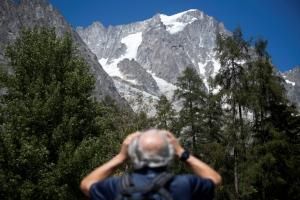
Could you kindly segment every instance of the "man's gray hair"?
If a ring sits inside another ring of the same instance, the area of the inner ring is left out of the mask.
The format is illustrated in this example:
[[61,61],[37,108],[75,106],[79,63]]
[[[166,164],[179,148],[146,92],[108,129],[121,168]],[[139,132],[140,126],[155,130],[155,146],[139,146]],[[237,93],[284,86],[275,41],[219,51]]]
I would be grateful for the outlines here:
[[130,158],[133,163],[135,169],[140,169],[144,167],[149,167],[153,168],[158,167],[164,167],[169,165],[173,159],[174,155],[174,149],[172,145],[169,142],[167,138],[167,132],[162,130],[155,129],[151,129],[141,133],[141,135],[150,133],[151,132],[159,135],[163,141],[163,146],[160,147],[155,153],[152,151],[148,151],[142,148],[139,141],[140,137],[138,137],[131,142],[128,149],[128,153]]

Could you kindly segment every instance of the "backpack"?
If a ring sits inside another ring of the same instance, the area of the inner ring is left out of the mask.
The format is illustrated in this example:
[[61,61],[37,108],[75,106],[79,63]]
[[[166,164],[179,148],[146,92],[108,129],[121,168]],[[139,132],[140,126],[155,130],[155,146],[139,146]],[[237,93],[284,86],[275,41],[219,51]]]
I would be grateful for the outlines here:
[[167,173],[168,172],[163,172],[155,177],[146,187],[143,187],[134,185],[131,179],[129,174],[126,174],[121,177],[120,184],[120,193],[117,197],[116,200],[171,200],[173,199],[171,195],[166,189],[165,187],[168,182],[173,178],[173,174]]

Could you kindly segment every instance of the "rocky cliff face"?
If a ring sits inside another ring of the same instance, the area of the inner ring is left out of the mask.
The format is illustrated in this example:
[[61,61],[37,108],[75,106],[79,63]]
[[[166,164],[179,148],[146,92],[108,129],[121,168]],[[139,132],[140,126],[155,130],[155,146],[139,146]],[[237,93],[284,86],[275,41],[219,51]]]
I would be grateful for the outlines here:
[[228,34],[222,23],[217,22],[214,18],[206,15],[201,11],[193,9],[170,16],[159,14],[145,21],[125,25],[104,27],[101,23],[97,22],[86,28],[78,27],[77,31],[83,40],[97,57],[106,72],[113,78],[120,93],[127,99],[138,93],[142,94],[147,98],[157,99],[161,94],[165,94],[170,99],[175,88],[175,83],[178,77],[186,67],[191,67],[195,69],[203,79],[207,86],[208,77],[216,74],[220,66],[214,54],[216,33],[223,33]]
[[293,68],[293,69],[286,72],[284,72],[281,74],[285,81],[285,87],[287,91],[287,95],[290,100],[296,104],[300,111],[300,66],[297,66]]
[[115,100],[119,105],[126,106],[127,102],[119,95],[110,76],[102,69],[96,57],[82,40],[80,36],[72,28],[55,8],[45,0],[1,0],[0,3],[0,63],[5,65],[8,63],[4,55],[4,50],[6,45],[14,41],[18,36],[21,29],[25,27],[43,26],[48,27],[54,27],[58,35],[61,36],[66,33],[70,33],[78,48],[80,54],[91,67],[91,72],[95,75],[96,81],[96,86],[94,91],[94,95],[98,100],[102,99],[106,96],[109,96]]

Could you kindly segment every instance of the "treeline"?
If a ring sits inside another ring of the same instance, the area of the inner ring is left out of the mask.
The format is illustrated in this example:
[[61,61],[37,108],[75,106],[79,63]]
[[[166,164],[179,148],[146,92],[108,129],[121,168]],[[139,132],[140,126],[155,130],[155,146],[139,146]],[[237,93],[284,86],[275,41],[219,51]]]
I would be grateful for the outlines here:
[[[231,36],[218,35],[216,52],[222,66],[218,76],[208,81],[208,91],[204,86],[203,82],[194,69],[188,67],[178,79],[174,98],[181,103],[181,109],[177,112],[165,96],[161,96],[156,106],[156,116],[148,117],[146,112],[135,113],[115,105],[110,98],[98,103],[92,96],[95,81],[83,59],[79,56],[70,36],[57,37],[53,29],[36,28],[31,30],[24,30],[16,41],[7,47],[6,54],[10,61],[11,71],[1,65],[0,81],[0,199],[83,199],[79,187],[79,182],[87,172],[111,158],[118,150],[123,138],[131,132],[152,127],[162,128],[170,130],[180,137],[182,143],[196,155],[213,166],[222,174],[223,184],[217,191],[215,199],[300,199],[300,169],[300,145],[299,141],[300,117],[295,107],[286,99],[282,80],[277,76],[266,49],[267,42],[259,39],[253,43],[244,41],[240,30],[236,30]],[[178,173],[186,170],[181,163],[176,163],[173,169]]]

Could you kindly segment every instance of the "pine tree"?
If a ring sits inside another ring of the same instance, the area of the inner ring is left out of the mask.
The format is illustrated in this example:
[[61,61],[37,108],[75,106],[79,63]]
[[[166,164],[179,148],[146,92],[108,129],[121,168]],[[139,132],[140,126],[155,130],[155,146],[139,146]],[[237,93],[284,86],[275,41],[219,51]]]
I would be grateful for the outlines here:
[[221,97],[223,96],[218,93],[214,93],[214,89],[213,85],[214,80],[210,77],[208,82],[209,84],[208,93],[206,96],[205,106],[203,108],[203,126],[207,135],[208,141],[212,142],[216,142],[220,143],[224,142],[224,137],[222,133],[221,129],[224,123],[222,106]]
[[175,117],[175,111],[172,106],[172,105],[168,100],[166,96],[162,95],[163,96],[160,96],[159,100],[155,106],[156,110],[155,123],[158,128],[169,130],[172,130],[173,126],[172,127]]
[[226,100],[230,110],[230,118],[228,122],[228,142],[232,144],[230,145],[232,148],[234,163],[233,161],[234,176],[235,198],[239,198],[240,194],[239,189],[239,176],[238,165],[241,155],[244,150],[244,146],[246,135],[244,124],[243,113],[243,108],[246,103],[246,95],[245,90],[247,86],[245,75],[245,68],[243,67],[243,63],[247,63],[249,57],[248,52],[248,44],[243,38],[242,33],[240,29],[236,29],[231,36],[217,35],[217,45],[216,52],[218,57],[221,64],[221,68],[219,72],[216,77],[216,82],[221,88],[221,93]]
[[183,106],[180,112],[180,120],[183,126],[190,128],[189,132],[192,139],[192,150],[197,153],[197,144],[201,140],[206,139],[199,135],[204,132],[201,129],[201,124],[203,120],[202,111],[203,107],[205,104],[205,100],[206,96],[205,91],[205,87],[203,83],[196,70],[192,68],[188,67],[183,71],[183,75],[178,78],[176,85],[178,89],[176,90],[174,94],[176,98],[182,101]]

